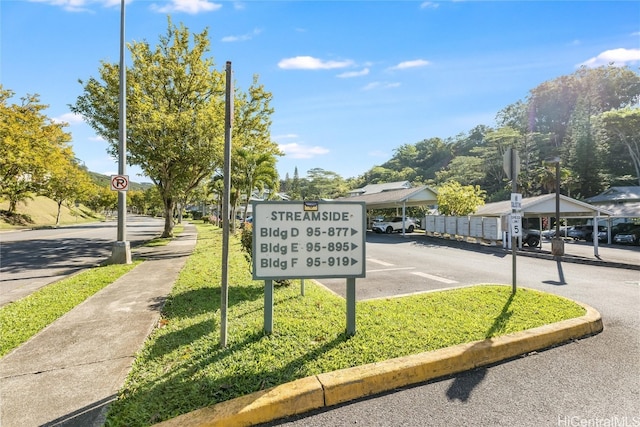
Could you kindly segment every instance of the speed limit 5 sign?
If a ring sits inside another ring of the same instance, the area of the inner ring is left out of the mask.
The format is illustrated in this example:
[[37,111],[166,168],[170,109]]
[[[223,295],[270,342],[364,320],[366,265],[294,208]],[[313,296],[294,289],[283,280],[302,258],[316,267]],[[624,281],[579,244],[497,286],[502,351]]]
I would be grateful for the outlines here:
[[511,214],[511,235],[514,237],[521,237],[522,235],[522,215],[518,213],[515,213]]

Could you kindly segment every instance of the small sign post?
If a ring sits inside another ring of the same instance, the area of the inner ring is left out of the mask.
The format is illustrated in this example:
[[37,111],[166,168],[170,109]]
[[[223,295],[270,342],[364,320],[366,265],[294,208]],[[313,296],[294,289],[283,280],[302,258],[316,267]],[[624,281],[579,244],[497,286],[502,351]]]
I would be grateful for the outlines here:
[[[503,157],[503,168],[506,174],[512,181],[512,193],[511,198],[512,218],[517,214],[519,215],[521,211],[522,195],[517,192],[517,180],[520,169],[520,159],[517,150],[514,148],[508,148]],[[513,219],[511,225],[512,269],[512,293],[515,294],[516,290],[516,272],[517,258],[516,254],[517,250],[517,236],[514,234]],[[521,216],[519,216],[520,220],[520,226],[517,228],[521,231]]]
[[347,336],[355,335],[355,277],[365,277],[366,268],[365,251],[366,227],[365,222],[365,202],[308,202],[253,202],[253,242],[252,246],[253,278],[257,280],[265,280],[265,333],[271,333],[273,329],[273,280],[315,278],[347,278]]

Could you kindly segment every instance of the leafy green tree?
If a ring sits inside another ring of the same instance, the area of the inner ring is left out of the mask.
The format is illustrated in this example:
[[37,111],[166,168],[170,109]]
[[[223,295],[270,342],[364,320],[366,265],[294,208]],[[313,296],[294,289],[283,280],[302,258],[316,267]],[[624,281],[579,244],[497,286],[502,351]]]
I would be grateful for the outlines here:
[[41,112],[48,107],[40,102],[38,95],[28,95],[22,99],[21,104],[8,105],[9,100],[15,93],[0,86],[0,160],[0,197],[8,199],[10,212],[15,212],[17,203],[32,197],[41,189],[52,172],[52,166],[56,164],[56,159],[72,156],[71,148],[67,145],[72,137],[63,131],[66,124],[55,123]]
[[313,168],[307,172],[307,176],[308,186],[303,193],[303,198],[306,200],[332,199],[343,196],[347,193],[348,189],[344,180],[340,175],[334,172],[325,170],[321,168]]
[[78,165],[77,159],[62,158],[55,161],[49,161],[55,165],[52,167],[51,174],[47,177],[46,182],[43,186],[41,193],[53,200],[57,203],[56,227],[59,223],[62,204],[82,200],[91,190],[92,185],[90,176]]
[[234,167],[235,171],[232,178],[232,186],[236,193],[235,200],[240,200],[240,196],[244,196],[245,204],[244,216],[246,216],[251,197],[255,189],[261,193],[266,189],[275,192],[278,188],[278,174],[275,165],[276,161],[274,155],[270,153],[262,153],[242,148],[240,148],[234,151],[236,152]]
[[640,185],[640,108],[625,108],[623,109],[611,110],[604,113],[597,117],[594,125],[597,129],[596,136],[606,151],[605,155],[608,159],[606,163],[608,170],[610,176],[621,176],[630,175],[635,176],[636,185]]
[[[203,57],[209,50],[208,30],[194,35],[191,43],[189,30],[183,25],[174,26],[169,17],[167,34],[161,37],[157,46],[153,48],[146,42],[134,42],[129,45],[133,64],[127,71],[127,121],[133,125],[128,127],[127,142],[127,162],[132,165],[138,165],[157,187],[163,202],[165,221],[163,237],[172,237],[173,223],[172,214],[178,200],[221,165],[224,139],[224,74],[215,70],[213,59]],[[118,150],[118,106],[119,68],[117,64],[101,63],[99,80],[93,77],[83,84],[84,92],[77,100],[71,111],[82,115],[98,134],[109,142],[109,151],[116,158]]]
[[296,166],[294,169],[294,173],[288,195],[290,196],[290,200],[302,200],[301,180],[299,176],[298,168]]
[[110,185],[104,186],[98,186],[94,184],[90,192],[90,194],[85,200],[85,204],[93,210],[97,212],[102,212],[106,215],[108,215],[117,209],[118,201],[118,193],[110,189]]
[[481,158],[472,156],[457,156],[452,159],[447,168],[436,173],[436,179],[440,182],[455,181],[467,184],[468,185],[479,185],[484,181],[485,175],[483,165],[483,161]]
[[486,195],[485,191],[481,190],[479,186],[474,186],[470,185],[464,186],[455,181],[449,181],[438,188],[438,192],[437,199],[439,212],[444,215],[463,216],[474,213],[478,207],[484,205]]

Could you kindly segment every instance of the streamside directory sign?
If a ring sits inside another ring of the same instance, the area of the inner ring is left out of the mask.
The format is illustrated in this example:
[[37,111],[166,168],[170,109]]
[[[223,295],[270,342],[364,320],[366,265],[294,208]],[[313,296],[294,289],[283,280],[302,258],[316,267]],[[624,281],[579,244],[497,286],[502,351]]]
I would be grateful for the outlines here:
[[266,280],[277,279],[345,277],[346,278],[365,277],[365,265],[366,211],[364,202],[350,202],[346,201],[334,202],[268,202],[253,202],[253,278]]

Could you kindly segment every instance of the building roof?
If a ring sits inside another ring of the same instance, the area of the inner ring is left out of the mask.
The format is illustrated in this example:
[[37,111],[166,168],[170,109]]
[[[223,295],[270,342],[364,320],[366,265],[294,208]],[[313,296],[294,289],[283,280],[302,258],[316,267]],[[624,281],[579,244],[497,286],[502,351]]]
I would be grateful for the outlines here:
[[363,187],[349,191],[350,194],[360,195],[369,194],[373,194],[388,191],[410,188],[412,184],[408,181],[397,181],[399,182],[394,182],[375,184],[369,184]]
[[608,204],[634,202],[640,202],[640,186],[621,186],[617,187],[612,187],[598,195],[586,199],[587,202],[593,204]]
[[613,217],[626,218],[640,218],[640,202],[630,202],[628,203],[612,203],[608,204],[602,203],[597,203],[596,206],[611,212]]
[[374,209],[393,208],[405,206],[423,206],[437,204],[437,192],[426,186],[420,186],[420,187],[392,190],[349,197],[345,200],[352,201],[364,201],[367,209]]
[[[560,214],[562,218],[581,217],[592,217],[597,215],[612,216],[613,213],[601,207],[588,204],[569,197],[564,195],[560,195]],[[555,216],[555,193],[535,197],[523,198],[521,212],[524,217]],[[503,216],[511,214],[511,201],[507,200],[488,204],[477,208],[479,209],[472,216]]]

